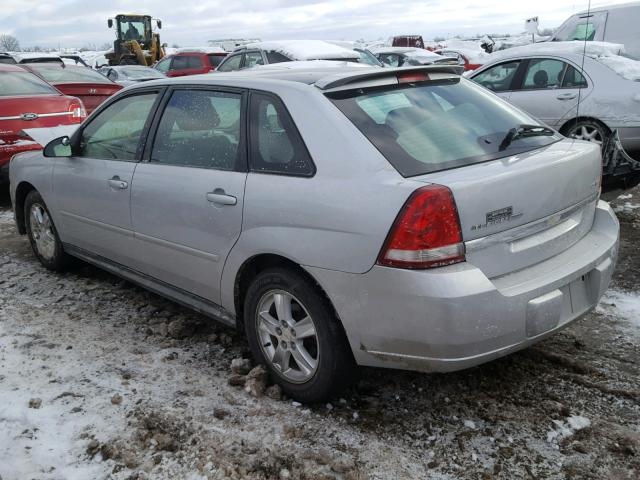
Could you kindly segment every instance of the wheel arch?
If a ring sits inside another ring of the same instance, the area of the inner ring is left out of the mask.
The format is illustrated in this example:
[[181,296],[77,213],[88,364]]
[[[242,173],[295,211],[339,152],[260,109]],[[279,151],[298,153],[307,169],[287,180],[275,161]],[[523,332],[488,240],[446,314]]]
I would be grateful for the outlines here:
[[15,192],[15,203],[14,207],[15,211],[15,216],[18,232],[22,235],[26,234],[26,221],[24,213],[24,206],[27,195],[32,191],[37,190],[32,184],[26,181],[21,181],[18,185]]
[[296,262],[279,254],[267,253],[261,253],[253,256],[244,261],[238,270],[236,274],[234,285],[234,304],[237,328],[242,331],[244,330],[244,324],[243,319],[244,311],[244,300],[248,288],[252,279],[262,271],[271,268],[286,268],[295,271],[307,279],[315,286],[328,307],[338,321],[346,340],[347,336],[344,326],[335,308],[328,295],[320,283],[309,272]]
[[577,116],[565,121],[559,129],[559,132],[566,136],[567,132],[571,125],[583,121],[592,121],[601,124],[609,131],[606,133],[610,133],[612,129],[606,123],[599,119],[595,117],[591,116]]

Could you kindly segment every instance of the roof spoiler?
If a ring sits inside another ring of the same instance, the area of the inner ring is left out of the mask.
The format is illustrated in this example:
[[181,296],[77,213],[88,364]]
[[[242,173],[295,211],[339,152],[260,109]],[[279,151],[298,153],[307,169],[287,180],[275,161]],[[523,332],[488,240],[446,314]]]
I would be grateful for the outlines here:
[[411,72],[440,73],[459,75],[463,73],[465,67],[457,65],[428,65],[424,66],[393,68],[375,68],[367,69],[363,72],[354,72],[331,75],[318,80],[314,85],[321,90],[327,90],[359,83],[365,81],[378,80],[390,77],[396,77],[399,73],[406,74]]

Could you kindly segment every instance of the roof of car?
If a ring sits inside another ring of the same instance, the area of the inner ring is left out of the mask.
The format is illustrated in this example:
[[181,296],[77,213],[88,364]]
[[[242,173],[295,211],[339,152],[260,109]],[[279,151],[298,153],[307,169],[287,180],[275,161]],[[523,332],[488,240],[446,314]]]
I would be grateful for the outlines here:
[[353,84],[370,81],[382,80],[386,77],[394,77],[401,73],[409,74],[415,72],[422,71],[426,73],[440,73],[460,75],[464,68],[457,65],[429,65],[412,67],[394,68],[366,67],[357,66],[304,68],[288,69],[276,68],[250,69],[232,72],[221,72],[168,79],[163,79],[147,82],[143,85],[186,84],[223,84],[232,83],[236,86],[248,88],[260,88],[275,82],[282,83],[313,85],[319,89],[324,91]]

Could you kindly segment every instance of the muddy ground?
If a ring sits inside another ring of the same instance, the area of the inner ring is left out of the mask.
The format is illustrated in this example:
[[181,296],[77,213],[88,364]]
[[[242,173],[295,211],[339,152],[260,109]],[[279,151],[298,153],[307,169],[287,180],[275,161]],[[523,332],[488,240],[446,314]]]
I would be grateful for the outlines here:
[[559,334],[527,350],[467,371],[445,375],[363,369],[358,384],[327,404],[306,406],[279,397],[276,390],[258,399],[228,382],[238,378],[230,371],[231,360],[249,356],[243,337],[175,304],[81,262],[68,273],[54,274],[43,269],[32,255],[27,239],[16,234],[7,193],[0,193],[0,477],[4,480],[43,479],[220,479],[224,478],[381,479],[544,479],[640,479],[640,324],[636,302],[640,289],[640,208],[640,192],[636,191],[614,201],[623,228],[619,262],[613,285],[598,309]]

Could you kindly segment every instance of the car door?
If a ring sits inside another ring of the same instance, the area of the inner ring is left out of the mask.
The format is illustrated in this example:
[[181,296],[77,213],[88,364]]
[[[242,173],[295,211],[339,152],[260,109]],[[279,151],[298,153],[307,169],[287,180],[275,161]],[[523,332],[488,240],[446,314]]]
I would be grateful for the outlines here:
[[142,150],[153,112],[159,97],[160,89],[146,89],[135,91],[112,102],[94,116],[72,137],[72,157],[56,159],[53,175],[53,187],[55,191],[62,222],[63,241],[89,252],[129,266],[136,261],[130,210],[130,192],[133,174]]
[[169,92],[159,115],[154,123],[154,141],[148,145],[143,162],[139,164],[134,176],[132,195],[132,219],[136,237],[142,247],[143,272],[168,284],[216,303],[220,303],[220,278],[227,255],[240,235],[246,172],[244,94],[238,89],[215,89],[191,87],[177,87]]
[[579,96],[583,100],[590,93],[590,89],[583,75],[573,66],[564,61],[557,58],[533,58],[526,61],[525,72],[521,84],[514,89],[508,101],[553,127],[559,127],[562,120],[568,113],[576,109]]
[[521,68],[520,70],[521,60],[509,60],[486,68],[475,74],[470,77],[475,82],[491,90],[497,95],[505,100],[509,101],[514,86],[520,77]]

